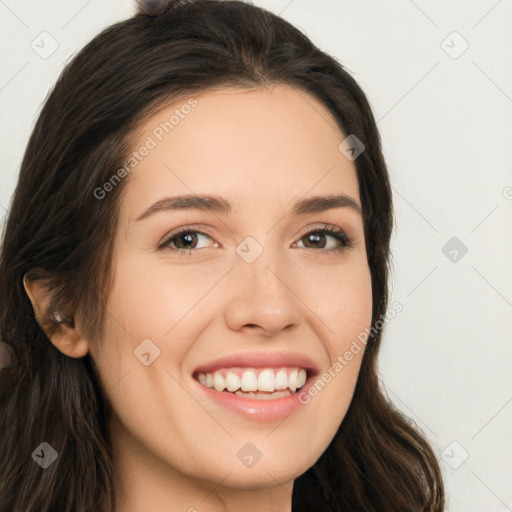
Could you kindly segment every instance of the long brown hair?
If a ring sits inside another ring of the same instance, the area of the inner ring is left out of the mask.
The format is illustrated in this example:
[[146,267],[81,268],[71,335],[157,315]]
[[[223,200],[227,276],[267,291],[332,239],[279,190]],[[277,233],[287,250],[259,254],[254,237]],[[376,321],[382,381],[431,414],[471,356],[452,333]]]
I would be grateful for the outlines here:
[[[131,136],[146,116],[172,101],[222,86],[263,87],[282,83],[311,94],[329,109],[345,135],[353,134],[365,144],[365,150],[355,161],[363,212],[367,257],[372,279],[373,306],[372,326],[386,314],[388,299],[389,244],[393,225],[392,195],[379,134],[367,98],[354,79],[336,59],[318,49],[304,34],[277,15],[242,1],[184,0],[169,3],[158,16],[141,12],[104,30],[82,49],[64,69],[41,112],[27,146],[5,228],[0,263],[0,338],[12,345],[18,361],[13,369],[3,375],[0,397],[0,512],[87,511],[113,512],[114,503],[113,472],[105,397],[89,354],[79,360],[64,355],[48,339],[56,326],[55,309],[68,319],[79,311],[90,339],[101,336],[112,266],[112,242],[117,226],[119,202],[126,178],[100,200],[95,193],[122,166],[130,147]],[[439,464],[424,436],[389,402],[378,385],[377,356],[383,330],[374,328],[368,340],[352,402],[335,437],[316,463],[295,481],[292,500],[293,512],[311,511],[352,512],[443,512],[444,490]],[[51,302],[45,313],[37,319],[21,282],[27,271],[32,280],[43,279]],[[43,470],[30,455],[45,441],[59,453],[55,462]]]

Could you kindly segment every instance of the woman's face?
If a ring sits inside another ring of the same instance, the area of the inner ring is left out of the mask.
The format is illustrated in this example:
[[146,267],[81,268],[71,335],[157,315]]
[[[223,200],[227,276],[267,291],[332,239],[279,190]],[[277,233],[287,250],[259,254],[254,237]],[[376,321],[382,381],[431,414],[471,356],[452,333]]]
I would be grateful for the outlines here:
[[[219,89],[176,103],[147,119],[137,137],[125,190],[120,203],[120,218],[115,240],[113,285],[108,299],[104,338],[89,347],[113,411],[111,426],[116,460],[122,471],[175,477],[234,488],[254,489],[290,483],[315,463],[335,435],[351,401],[363,353],[352,350],[352,359],[345,357],[359,334],[371,326],[372,299],[362,217],[356,206],[361,205],[354,163],[337,148],[345,138],[327,109],[309,94],[281,84],[270,89]],[[322,201],[306,202],[321,196],[346,196],[350,201],[339,200],[334,206]],[[310,388],[322,376],[328,375],[315,394]],[[343,231],[352,247],[344,247]],[[190,199],[191,194],[212,199]],[[333,226],[333,233],[319,231]]]

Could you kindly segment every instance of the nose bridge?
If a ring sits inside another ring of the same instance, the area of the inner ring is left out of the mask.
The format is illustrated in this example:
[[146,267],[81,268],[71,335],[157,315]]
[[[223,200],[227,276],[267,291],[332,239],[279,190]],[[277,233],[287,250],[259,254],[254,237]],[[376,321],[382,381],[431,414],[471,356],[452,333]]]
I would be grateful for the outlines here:
[[260,241],[254,236],[247,236],[236,248],[237,255],[234,261],[233,278],[235,282],[234,292],[227,310],[227,319],[233,329],[239,329],[248,324],[258,326],[269,334],[274,333],[291,325],[299,323],[301,318],[300,301],[293,292],[291,285],[292,278],[290,269],[283,260],[282,248],[278,244],[272,245],[271,236],[259,235]]
[[255,290],[259,288],[270,293],[282,293],[281,287],[285,287],[287,270],[288,270],[283,260],[284,256],[279,245],[273,241],[271,235],[262,233],[256,236],[248,235],[237,247],[236,252],[238,257],[235,261],[235,268],[244,281],[251,283]]

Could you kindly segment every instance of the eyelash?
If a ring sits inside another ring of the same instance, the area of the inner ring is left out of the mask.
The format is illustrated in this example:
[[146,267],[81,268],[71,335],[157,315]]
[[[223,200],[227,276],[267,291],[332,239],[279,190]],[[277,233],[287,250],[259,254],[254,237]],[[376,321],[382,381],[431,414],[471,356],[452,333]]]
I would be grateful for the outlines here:
[[[329,249],[312,249],[315,250],[319,250],[323,252],[333,253],[337,253],[354,247],[352,241],[342,229],[333,225],[327,225],[322,228],[312,228],[302,235],[299,240],[313,233],[318,234],[316,233],[326,234],[336,239],[342,245]],[[192,254],[201,249],[192,249],[170,248],[169,243],[178,236],[183,234],[194,233],[204,235],[211,238],[207,233],[188,227],[182,227],[168,234],[158,246],[158,250],[161,251],[169,250],[178,254],[186,254],[192,257]]]

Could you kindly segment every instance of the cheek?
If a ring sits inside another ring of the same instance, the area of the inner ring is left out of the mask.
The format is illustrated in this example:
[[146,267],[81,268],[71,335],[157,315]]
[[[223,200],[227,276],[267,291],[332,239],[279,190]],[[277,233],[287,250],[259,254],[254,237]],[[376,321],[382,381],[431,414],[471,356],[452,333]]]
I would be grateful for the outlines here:
[[310,295],[309,300],[316,305],[315,314],[322,320],[311,324],[317,326],[317,335],[323,340],[329,361],[328,367],[323,368],[314,385],[301,396],[302,403],[311,405],[315,412],[312,417],[320,418],[317,428],[325,433],[324,441],[331,439],[335,434],[346,413],[352,399],[366,345],[367,337],[372,322],[372,298],[371,275],[367,265],[362,262],[346,268],[346,271],[333,272],[328,280],[324,280],[314,296]]
[[330,375],[334,372],[333,383],[337,378],[337,376],[343,374],[343,379],[339,379],[338,386],[344,385],[348,390],[352,390],[355,385],[366,346],[367,336],[371,326],[373,302],[372,298],[371,275],[367,265],[363,265],[354,268],[352,272],[340,279],[342,281],[338,287],[338,293],[339,299],[331,309],[331,320],[336,336],[330,338],[331,342],[328,347],[331,368]]
[[[361,258],[355,258],[340,265],[334,266],[329,269],[318,267],[314,272],[310,269],[307,275],[307,279],[302,278],[303,288],[302,293],[319,319],[312,325],[318,325],[322,330],[319,334],[324,341],[331,360],[335,359],[338,355],[346,350],[347,342],[349,346],[351,340],[370,327],[373,308],[371,274],[366,261]],[[315,286],[310,285],[315,282]]]
[[[212,270],[205,265],[194,266],[189,272],[186,264],[183,269],[178,265],[168,265],[157,258],[151,258],[144,254],[140,257],[124,258],[116,268],[116,276],[109,296],[107,309],[111,314],[111,320],[115,320],[114,329],[118,330],[120,335],[139,343],[146,338],[152,339],[155,343],[167,343],[169,338],[175,339],[175,334],[182,331],[184,325],[191,325],[186,316],[193,313],[199,302],[215,282]],[[179,355],[180,346],[173,345]]]
[[91,349],[91,354],[106,389],[124,390],[110,397],[123,409],[131,399],[126,397],[141,395],[144,389],[147,396],[158,394],[162,396],[173,391],[175,399],[180,393],[180,389],[165,370],[177,376],[181,375],[181,365],[205,324],[199,320],[205,317],[201,300],[218,280],[218,274],[206,265],[190,266],[167,265],[159,260],[149,263],[150,258],[143,254],[139,257],[124,256],[117,261],[113,285],[108,296],[104,338]]

